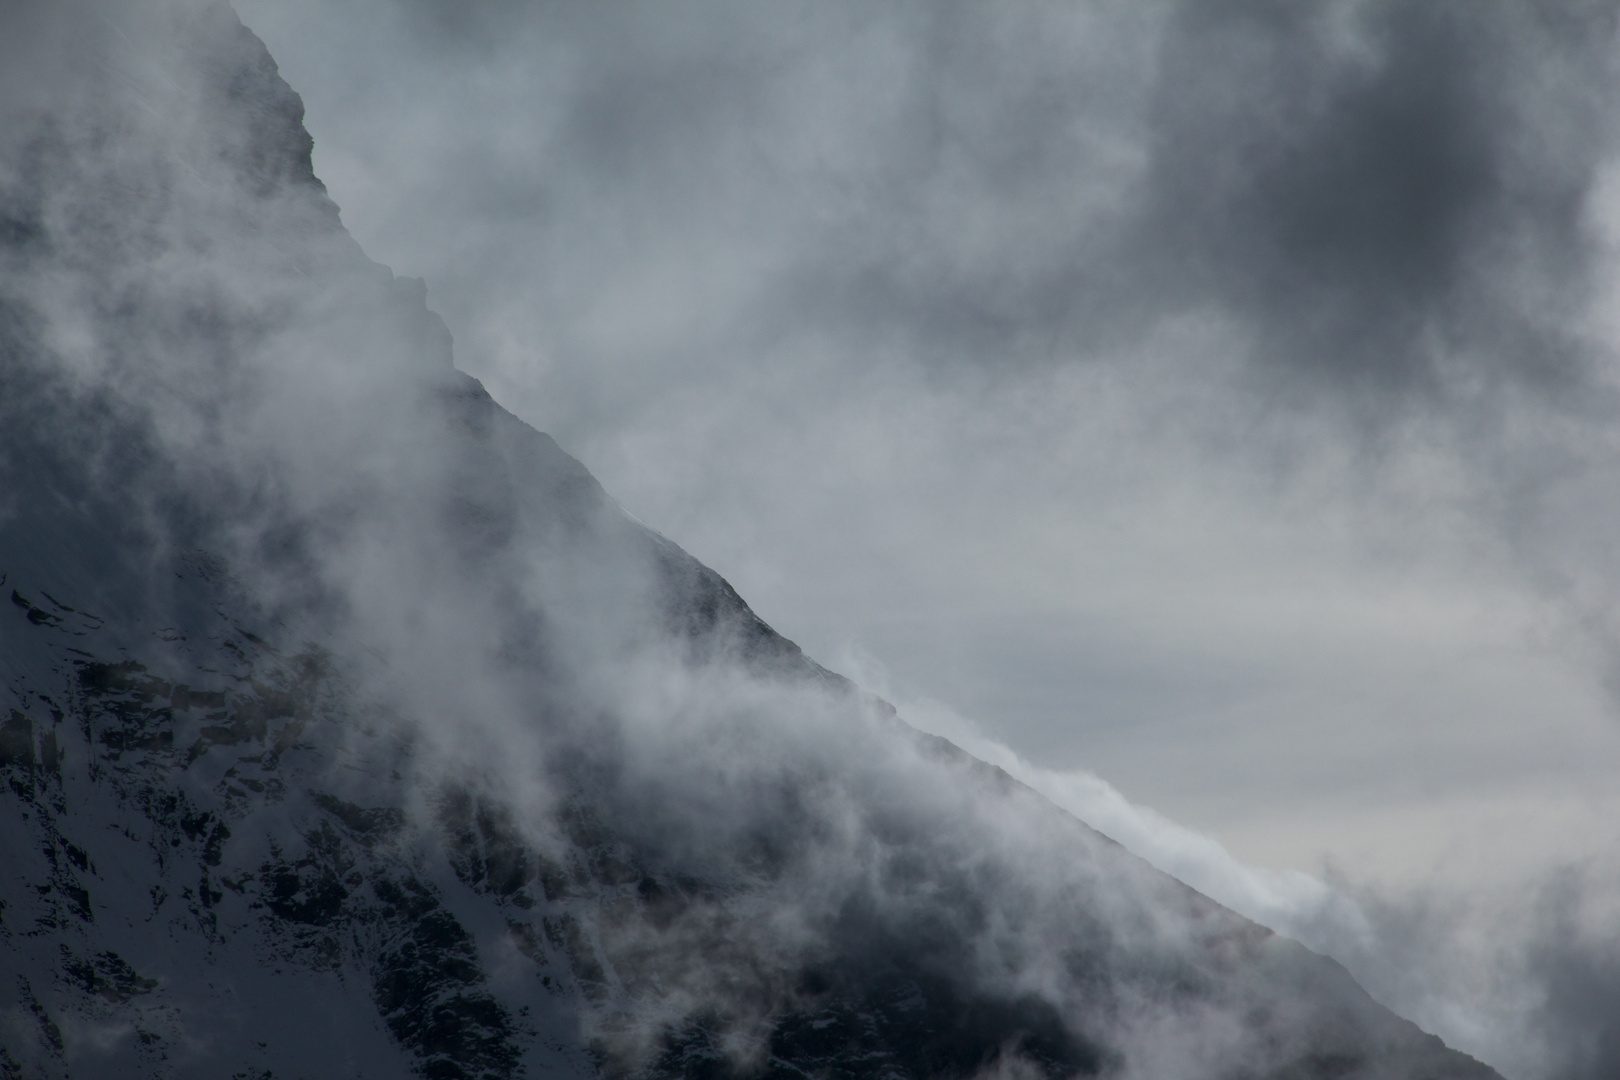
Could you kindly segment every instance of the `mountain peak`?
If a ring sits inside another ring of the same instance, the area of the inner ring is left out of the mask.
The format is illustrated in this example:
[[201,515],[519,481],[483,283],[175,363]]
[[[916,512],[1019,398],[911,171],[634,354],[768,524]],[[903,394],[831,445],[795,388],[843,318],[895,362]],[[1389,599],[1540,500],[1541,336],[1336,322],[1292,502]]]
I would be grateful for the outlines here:
[[54,59],[9,113],[0,183],[0,593],[0,847],[10,872],[0,889],[0,1076],[56,1077],[979,1076],[1493,1077],[1373,1003],[1338,966],[1218,906],[943,740],[923,736],[765,625],[722,577],[625,514],[583,467],[450,365],[450,341],[423,293],[362,256],[313,173],[299,103],[262,47],[222,4],[177,2],[132,9],[73,4],[94,30],[78,37],[45,8],[6,9],[0,39]]

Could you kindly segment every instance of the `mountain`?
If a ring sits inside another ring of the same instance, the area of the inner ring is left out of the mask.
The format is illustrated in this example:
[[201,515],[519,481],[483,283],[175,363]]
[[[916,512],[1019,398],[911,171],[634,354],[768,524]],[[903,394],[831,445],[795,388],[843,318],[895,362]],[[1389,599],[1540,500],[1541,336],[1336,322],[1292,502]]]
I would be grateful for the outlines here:
[[0,1077],[467,1077],[1058,1077],[1483,1078],[1497,1075],[1372,1002],[1338,965],[1223,909],[945,741],[923,735],[767,627],[719,576],[623,512],[584,468],[453,367],[449,334],[426,306],[424,288],[365,259],[313,172],[300,101],[229,7],[204,0],[62,1],[0,7],[0,859]]

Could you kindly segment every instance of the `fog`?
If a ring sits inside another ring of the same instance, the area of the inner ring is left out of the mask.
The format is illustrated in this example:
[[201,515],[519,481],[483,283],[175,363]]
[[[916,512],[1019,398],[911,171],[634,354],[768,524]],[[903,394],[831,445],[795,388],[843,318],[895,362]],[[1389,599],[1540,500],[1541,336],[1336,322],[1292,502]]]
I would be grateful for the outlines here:
[[1350,963],[1385,1000],[1518,1075],[1600,1075],[1610,1008],[1594,952],[1614,817],[1613,564],[1613,10],[1600,2],[1529,11],[1505,6],[1338,3],[1303,11],[1268,3],[974,7],[592,8],[572,5],[243,5],[309,103],[318,165],[368,252],[429,282],[467,370],[587,462],[626,506],[715,566],[781,631],[981,753],[1032,762],[1097,822],[1116,791],[1196,828],[1297,889],[1283,906],[1314,913],[1329,883],[1390,941],[1428,941],[1421,971]]
[[[809,956],[849,889],[885,910],[881,927],[955,916],[887,874],[899,838],[938,834],[926,850],[1020,927],[974,933],[977,981],[1075,1008],[1065,976],[1034,959],[1064,896],[1087,895],[1120,927],[1158,918],[1146,877],[1111,883],[1050,855],[1077,840],[1027,801],[938,788],[939,764],[893,733],[877,703],[700,663],[645,630],[661,617],[667,563],[619,504],[722,572],[765,619],[809,652],[1209,895],[1341,959],[1380,1000],[1514,1076],[1606,1076],[1613,1058],[1612,775],[1620,760],[1613,705],[1613,402],[1612,11],[1344,3],[1301,12],[1275,4],[686,8],[299,2],[238,5],[307,102],[319,177],[281,171],[300,147],[241,140],[266,100],[227,81],[219,112],[187,111],[188,87],[220,88],[206,55],[110,5],[77,13],[106,39],[8,72],[7,226],[11,421],[77,484],[90,521],[120,520],[155,567],[183,543],[221,551],[278,634],[353,641],[360,690],[413,717],[444,774],[481,768],[543,842],[566,775],[602,776],[621,828],[676,863],[746,879],[763,844],[783,904],[748,948]],[[1198,1061],[1243,1048],[1220,1016],[1156,1015],[1144,1004],[1107,1037]],[[453,361],[592,468],[611,500],[449,368]],[[701,965],[667,1000],[677,1012],[723,993]],[[333,229],[338,209],[367,254],[428,285],[398,281]],[[706,932],[687,924],[659,947],[686,958]],[[720,620],[720,655],[745,648],[748,633]],[[1161,944],[1189,932],[1171,919],[1139,934]],[[814,781],[785,798],[776,763]]]

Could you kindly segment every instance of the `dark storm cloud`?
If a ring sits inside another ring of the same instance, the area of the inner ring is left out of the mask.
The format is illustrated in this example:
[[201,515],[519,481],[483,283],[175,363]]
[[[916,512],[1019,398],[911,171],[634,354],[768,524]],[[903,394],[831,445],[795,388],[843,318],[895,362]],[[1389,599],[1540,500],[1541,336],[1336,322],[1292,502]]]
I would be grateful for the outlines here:
[[[780,184],[756,211],[793,220],[789,255],[740,332],[751,346],[831,326],[860,347],[899,338],[924,361],[987,364],[1092,356],[1128,346],[1165,317],[1208,310],[1238,321],[1267,377],[1291,371],[1362,390],[1428,393],[1483,379],[1557,389],[1580,381],[1584,359],[1570,324],[1588,296],[1592,252],[1581,227],[1585,201],[1610,141],[1604,115],[1612,99],[1613,3],[1537,8],[1453,3],[1300,5],[1260,0],[1221,0],[1131,13],[1097,4],[1082,24],[1054,9],[892,5],[876,15],[843,9],[761,17],[709,9],[674,20],[620,12],[588,18],[577,8],[463,10],[416,2],[416,18],[460,43],[488,39],[505,20],[535,19],[580,49],[557,154],[560,168],[678,213],[709,187]],[[842,48],[864,57],[841,70],[853,101],[817,100],[801,71]],[[859,157],[817,151],[808,132],[831,115],[842,136],[863,141]],[[860,51],[888,35],[893,48]]]
[[[999,16],[951,9],[928,18],[904,111],[871,199],[851,216],[855,234],[890,238],[874,255],[805,266],[782,300],[806,318],[930,335],[923,351],[998,363],[1015,355],[1072,358],[1126,345],[1167,316],[1208,309],[1239,321],[1267,378],[1290,372],[1325,379],[1330,388],[1425,394],[1479,379],[1564,389],[1580,380],[1584,361],[1572,323],[1588,299],[1593,252],[1582,227],[1586,200],[1610,141],[1605,114],[1613,98],[1614,5],[1590,4],[1544,9],[1506,5],[1389,3],[1321,5],[1225,0],[1182,5],[1169,14],[1150,52],[1154,72],[1140,87],[1098,85],[1083,67],[1052,58],[1028,75],[1029,53],[996,33]],[[1003,236],[1010,245],[975,265],[954,258],[947,224],[916,219],[952,168],[964,202],[1032,211],[1050,231],[1040,238]],[[1089,125],[1143,154],[1144,163],[1103,210],[1077,216],[1060,193],[1098,178],[1100,148],[1076,145],[1075,132]],[[803,313],[805,297],[830,309]]]
[[1268,360],[1342,379],[1397,388],[1433,388],[1444,379],[1436,352],[1465,351],[1487,372],[1546,384],[1578,375],[1568,322],[1585,298],[1591,253],[1580,229],[1584,201],[1609,140],[1603,113],[1612,101],[1613,4],[1547,6],[1379,3],[1355,9],[1237,0],[1188,5],[1177,15],[1164,49],[1153,124],[1153,164],[1138,228],[1173,295],[1210,298],[1254,321]]
[[[492,102],[527,96],[533,110],[459,119],[454,160],[429,163],[450,219],[482,219],[501,240],[446,235],[448,249],[511,261],[512,226],[520,221],[569,271],[527,289],[537,322],[562,338],[582,300],[646,270],[648,249],[663,248],[691,282],[746,276],[746,303],[706,313],[702,340],[661,340],[667,355],[697,348],[747,358],[804,336],[829,336],[866,361],[889,345],[929,367],[996,369],[1128,354],[1168,318],[1217,317],[1241,338],[1270,394],[1281,375],[1287,388],[1424,397],[1510,385],[1561,393],[1580,385],[1587,361],[1574,322],[1590,296],[1594,253],[1582,217],[1609,138],[1615,4],[1607,0],[1540,6],[1372,1],[1304,5],[1262,0],[1143,4],[683,6],[398,2],[370,7],[372,21],[392,11],[418,61],[456,93]],[[452,325],[480,321],[449,280],[435,283]],[[727,264],[736,249],[765,256],[765,266]]]
[[1530,974],[1543,989],[1544,1003],[1539,1019],[1545,1024],[1544,1036],[1563,1048],[1562,1062],[1554,1073],[1556,1080],[1595,1080],[1620,1074],[1620,953],[1611,934],[1598,934],[1578,924],[1583,888],[1577,876],[1572,875],[1552,883],[1543,902],[1543,918],[1530,948]]

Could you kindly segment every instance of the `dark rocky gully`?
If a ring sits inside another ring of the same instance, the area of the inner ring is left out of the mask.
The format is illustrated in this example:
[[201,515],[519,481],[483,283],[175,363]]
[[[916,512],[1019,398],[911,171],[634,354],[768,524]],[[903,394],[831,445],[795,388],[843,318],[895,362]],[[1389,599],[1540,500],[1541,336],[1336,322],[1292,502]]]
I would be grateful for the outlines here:
[[[329,978],[369,1000],[382,1030],[426,1078],[511,1077],[541,1032],[533,1017],[576,995],[591,1003],[657,987],[660,957],[638,942],[637,925],[665,926],[698,915],[722,938],[726,917],[702,882],[646,872],[635,851],[606,831],[583,796],[558,816],[568,845],[562,857],[536,850],[501,803],[463,783],[440,784],[419,817],[400,805],[361,805],[330,789],[327,754],[352,751],[356,717],[326,658],[318,649],[285,655],[241,627],[226,627],[190,685],[166,680],[136,661],[99,657],[84,648],[100,621],[55,600],[12,592],[12,623],[52,639],[63,655],[56,686],[9,686],[13,706],[0,731],[0,757],[13,827],[6,832],[11,882],[0,915],[17,997],[34,1020],[0,1044],[0,1077],[33,1075],[32,1063],[66,1058],[57,1009],[131,1027],[130,1054],[154,1065],[164,1062],[197,1020],[172,1003],[182,995],[164,954],[177,941],[218,963],[228,954],[277,976]],[[968,1076],[993,1066],[1009,1044],[1051,1076],[1098,1073],[1099,1049],[1072,1037],[1052,1008],[1037,1001],[978,999],[892,945],[795,973],[791,1008],[777,1010],[762,1031],[753,1068],[723,1050],[731,1018],[700,1014],[660,1033],[654,1054],[623,1042],[628,1018],[608,1018],[575,1063],[605,1075]],[[389,774],[366,778],[370,801],[390,791],[404,804],[411,748],[379,717],[362,736]],[[497,989],[487,968],[490,953],[518,959],[529,977]],[[457,910],[478,903],[484,941]],[[149,978],[130,958],[169,978]],[[153,953],[153,927],[166,942]]]

